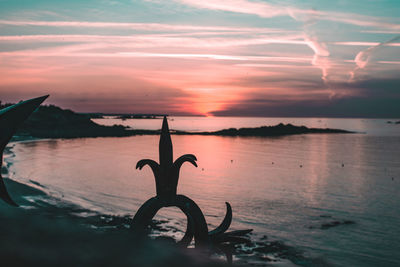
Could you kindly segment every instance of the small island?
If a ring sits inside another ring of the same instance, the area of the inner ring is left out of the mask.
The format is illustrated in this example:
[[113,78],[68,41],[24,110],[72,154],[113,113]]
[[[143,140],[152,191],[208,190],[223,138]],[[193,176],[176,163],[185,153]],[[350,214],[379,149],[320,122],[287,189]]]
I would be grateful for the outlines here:
[[[52,105],[43,105],[38,108],[21,126],[16,134],[20,138],[24,139],[29,138],[72,138],[95,137],[119,137],[139,135],[158,135],[160,130],[150,130],[132,129],[126,126],[120,125],[108,126],[100,125],[91,120],[102,115],[100,113],[92,114],[81,114]],[[317,133],[353,133],[349,131],[338,129],[309,128],[304,126],[297,126],[290,124],[280,124],[273,126],[265,126],[254,128],[227,129],[211,132],[197,132],[171,131],[172,134],[181,135],[203,135],[226,136],[244,136],[265,137]],[[148,116],[133,116],[129,115],[129,118],[148,118]],[[162,118],[154,114],[150,119]],[[10,104],[8,104],[0,107],[1,109]]]
[[253,128],[242,128],[238,129],[234,128],[226,129],[218,131],[210,132],[191,133],[183,132],[177,132],[177,134],[195,134],[206,135],[229,136],[251,136],[258,137],[279,136],[300,134],[323,133],[352,133],[354,132],[339,129],[321,128],[310,128],[303,126],[297,126],[290,124],[285,124],[281,123],[274,126],[265,126]]

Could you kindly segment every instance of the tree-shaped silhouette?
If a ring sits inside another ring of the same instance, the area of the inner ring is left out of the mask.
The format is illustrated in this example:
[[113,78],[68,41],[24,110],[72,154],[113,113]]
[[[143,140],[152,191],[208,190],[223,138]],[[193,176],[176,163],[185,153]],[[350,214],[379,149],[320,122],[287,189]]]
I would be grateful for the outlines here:
[[155,178],[156,184],[156,192],[158,197],[165,200],[174,198],[176,195],[180,169],[183,163],[188,162],[192,163],[197,168],[196,157],[192,154],[187,154],[183,155],[177,159],[173,163],[173,150],[171,138],[169,131],[168,123],[166,117],[164,117],[162,126],[160,139],[159,146],[159,158],[160,164],[153,160],[149,159],[144,159],[137,162],[136,168],[142,169],[146,165],[150,166],[153,172]]
[[177,243],[182,246],[187,247],[194,237],[196,248],[201,247],[212,247],[220,250],[227,254],[228,260],[232,258],[223,243],[227,242],[234,243],[248,242],[242,236],[253,230],[243,230],[227,232],[232,220],[232,210],[230,204],[226,202],[227,211],[224,219],[220,225],[215,229],[209,232],[206,221],[202,212],[196,203],[189,198],[183,195],[177,195],[177,188],[180,168],[184,162],[189,162],[197,167],[195,155],[190,154],[186,154],[173,161],[173,148],[167,118],[164,116],[161,132],[159,146],[159,155],[160,163],[150,159],[145,159],[141,160],[137,163],[136,168],[142,169],[146,164],[152,169],[156,183],[156,196],[148,200],[142,205],[134,216],[131,228],[137,232],[145,232],[152,219],[161,208],[166,207],[175,206],[181,209],[187,215],[187,227],[185,236]]

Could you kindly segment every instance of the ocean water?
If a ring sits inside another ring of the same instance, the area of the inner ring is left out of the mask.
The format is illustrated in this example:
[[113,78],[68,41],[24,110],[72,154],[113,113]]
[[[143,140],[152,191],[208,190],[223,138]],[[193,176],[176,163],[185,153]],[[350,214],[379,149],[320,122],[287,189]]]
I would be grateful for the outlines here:
[[[252,238],[257,239],[265,235],[271,240],[277,240],[293,248],[309,260],[293,262],[298,265],[313,266],[400,266],[400,125],[386,123],[387,120],[371,119],[260,118],[230,118],[172,117],[169,122],[171,130],[210,131],[233,127],[254,127],[264,125],[274,125],[280,122],[324,128],[338,128],[359,132],[354,134],[310,134],[268,138],[250,137],[190,136],[172,136],[175,158],[187,153],[196,154],[198,161],[198,169],[188,163],[182,166],[177,193],[187,195],[199,205],[206,217],[210,230],[219,224],[225,213],[225,200],[231,203],[233,210],[233,220],[231,229],[255,229]],[[12,179],[40,188],[51,196],[100,213],[133,216],[142,203],[155,194],[154,178],[150,169],[146,167],[140,171],[135,169],[136,162],[142,158],[158,159],[158,136],[134,136],[117,138],[90,138],[45,140],[15,143],[11,145],[14,156],[6,159],[10,163],[9,172]],[[160,129],[161,120],[121,120],[109,118],[94,120],[105,125],[122,124],[138,129]],[[165,208],[156,216],[183,230],[186,226],[186,219],[177,208]]]

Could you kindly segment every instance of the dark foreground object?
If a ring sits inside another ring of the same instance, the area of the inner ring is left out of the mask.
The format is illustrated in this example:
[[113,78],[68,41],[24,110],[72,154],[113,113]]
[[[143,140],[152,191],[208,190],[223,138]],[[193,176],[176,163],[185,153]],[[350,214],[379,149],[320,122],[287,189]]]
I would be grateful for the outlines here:
[[200,249],[204,252],[215,250],[223,252],[226,256],[229,263],[232,263],[232,255],[226,243],[230,243],[231,247],[237,244],[250,242],[242,237],[252,231],[251,229],[231,232],[225,232],[229,229],[232,219],[232,210],[230,204],[226,202],[227,210],[224,220],[216,229],[209,232],[205,218],[201,210],[193,200],[183,195],[176,195],[180,168],[184,162],[190,162],[197,168],[196,157],[191,154],[186,154],[173,161],[173,148],[167,120],[164,116],[159,145],[159,153],[160,163],[150,159],[145,159],[138,161],[136,168],[142,169],[143,166],[149,165],[154,173],[156,184],[156,191],[157,195],[144,203],[139,209],[133,219],[131,227],[136,234],[146,234],[148,226],[151,224],[153,218],[161,208],[174,206],[179,208],[187,216],[187,227],[186,232],[182,239],[176,244],[185,248],[189,246],[194,237],[194,242],[195,248]]
[[[0,110],[0,167],[1,169],[3,158],[3,154],[5,147],[24,120],[26,120],[31,113],[48,97],[48,95],[24,101]],[[0,171],[0,199],[13,206],[18,206],[12,199],[8,193],[2,177]]]

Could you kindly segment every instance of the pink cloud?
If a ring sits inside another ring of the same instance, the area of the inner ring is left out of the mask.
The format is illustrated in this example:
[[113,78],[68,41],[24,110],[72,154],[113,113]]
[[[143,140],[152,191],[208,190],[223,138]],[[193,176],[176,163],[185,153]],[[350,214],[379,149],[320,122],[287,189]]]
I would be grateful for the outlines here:
[[254,37],[230,38],[219,37],[207,38],[195,38],[177,35],[173,36],[154,34],[128,36],[108,35],[67,35],[33,35],[11,36],[0,36],[0,42],[49,42],[66,43],[73,42],[92,43],[115,44],[121,47],[160,47],[165,46],[188,47],[219,47],[240,46],[274,44],[282,44],[303,45],[306,43],[298,38],[302,36],[298,34],[286,35],[258,36]]
[[356,56],[354,60],[356,64],[356,66],[353,71],[350,72],[350,81],[354,81],[355,77],[357,71],[365,68],[369,63],[371,59],[371,58],[374,54],[385,46],[389,45],[396,41],[400,40],[400,35],[395,37],[384,42],[382,42],[372,46],[365,50],[360,51]]
[[108,28],[129,29],[149,31],[220,31],[239,32],[237,31],[254,32],[282,32],[282,29],[265,28],[249,27],[237,27],[215,26],[206,26],[186,25],[174,24],[152,23],[134,23],[112,22],[98,22],[76,21],[31,21],[9,20],[0,20],[0,25],[29,26],[58,27],[88,28]]

